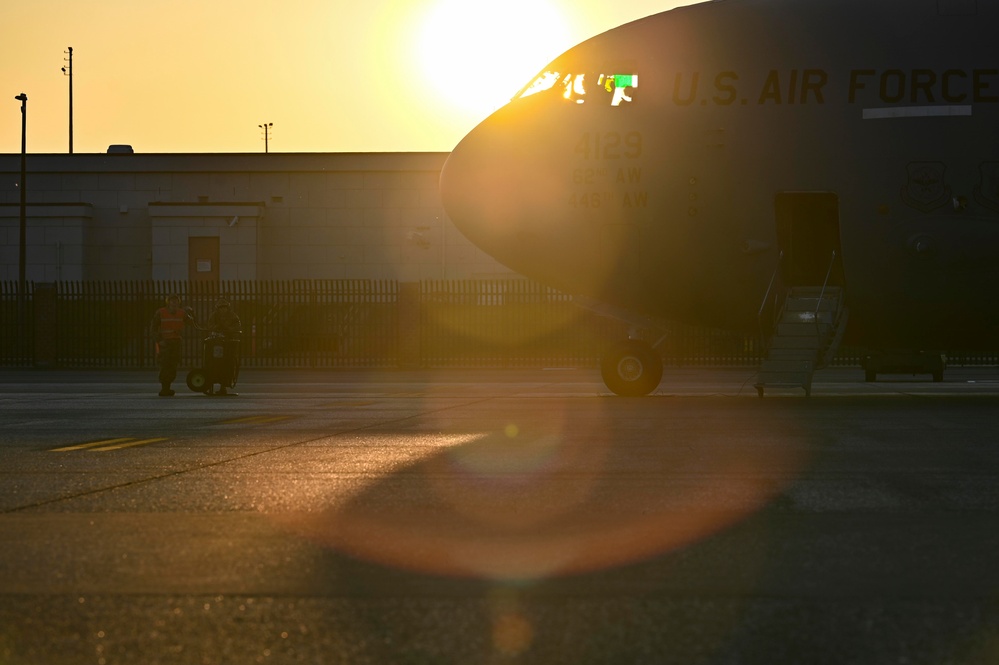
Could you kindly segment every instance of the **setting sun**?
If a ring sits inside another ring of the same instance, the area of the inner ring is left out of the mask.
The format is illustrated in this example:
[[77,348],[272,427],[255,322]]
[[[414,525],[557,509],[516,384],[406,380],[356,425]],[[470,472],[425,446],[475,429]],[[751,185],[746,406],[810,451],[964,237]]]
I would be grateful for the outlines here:
[[[96,3],[46,0],[39,2],[6,2],[0,12],[11,35],[0,43],[0,80],[8,82],[8,103],[0,106],[0,151],[17,153],[21,145],[21,111],[13,96],[22,92],[29,96],[26,141],[28,153],[56,153],[70,151],[69,121],[72,114],[74,152],[104,153],[110,144],[129,144],[138,152],[348,152],[449,151],[475,126],[524,87],[554,59],[579,42],[628,21],[669,9],[678,0],[405,0],[375,0],[343,3],[326,0],[286,0],[269,11],[251,10],[240,0],[197,2],[102,0]],[[274,123],[266,138],[260,124]],[[68,47],[73,47],[73,67],[68,61]]]
[[430,9],[420,28],[418,50],[421,69],[433,88],[448,104],[486,115],[504,104],[540,70],[564,49],[569,36],[569,30],[563,15],[543,0],[510,0],[502,4],[485,3],[466,0],[441,0]]

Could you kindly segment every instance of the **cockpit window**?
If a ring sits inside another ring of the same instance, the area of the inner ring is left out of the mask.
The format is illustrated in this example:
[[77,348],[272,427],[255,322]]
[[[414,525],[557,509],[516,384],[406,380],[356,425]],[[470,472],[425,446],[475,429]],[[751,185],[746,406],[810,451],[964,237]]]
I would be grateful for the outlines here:
[[560,74],[554,71],[546,71],[539,76],[528,86],[522,91],[519,97],[525,97],[544,92],[553,88],[559,80]]
[[587,102],[617,106],[634,101],[634,92],[638,87],[638,75],[633,73],[629,74],[617,74],[567,73],[549,70],[540,75],[520,93],[521,98],[542,93],[550,94],[561,93],[561,97],[568,101],[578,104],[583,104]]

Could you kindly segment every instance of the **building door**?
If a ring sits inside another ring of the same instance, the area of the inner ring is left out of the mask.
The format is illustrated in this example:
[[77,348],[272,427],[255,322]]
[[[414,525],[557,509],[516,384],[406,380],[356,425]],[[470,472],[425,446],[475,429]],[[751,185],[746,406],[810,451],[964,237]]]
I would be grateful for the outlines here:
[[220,279],[220,238],[216,236],[212,237],[199,237],[191,236],[189,240],[189,282],[212,282],[217,284]]
[[843,286],[843,279],[838,212],[838,197],[832,192],[786,192],[777,194],[775,205],[778,244],[783,253],[782,276],[787,286],[818,286],[825,284],[827,275],[831,286]]

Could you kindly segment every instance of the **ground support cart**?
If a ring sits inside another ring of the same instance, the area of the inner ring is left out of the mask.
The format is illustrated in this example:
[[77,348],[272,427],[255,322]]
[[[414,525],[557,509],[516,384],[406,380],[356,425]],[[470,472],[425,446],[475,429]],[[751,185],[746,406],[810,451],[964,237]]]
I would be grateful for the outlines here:
[[220,385],[221,389],[220,393],[225,394],[225,389],[235,387],[239,372],[240,360],[239,350],[240,346],[240,339],[226,336],[214,332],[204,339],[204,348],[203,365],[189,372],[187,378],[187,385],[193,391],[212,395],[216,384]]

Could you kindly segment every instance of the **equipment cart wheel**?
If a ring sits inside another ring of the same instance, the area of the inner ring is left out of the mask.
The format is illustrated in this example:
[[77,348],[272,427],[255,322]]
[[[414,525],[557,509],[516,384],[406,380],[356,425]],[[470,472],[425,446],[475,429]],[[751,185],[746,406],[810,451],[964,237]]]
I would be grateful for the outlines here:
[[200,369],[193,369],[188,373],[186,381],[188,388],[195,392],[205,393],[211,387],[208,383],[208,378],[205,370],[198,368]]

